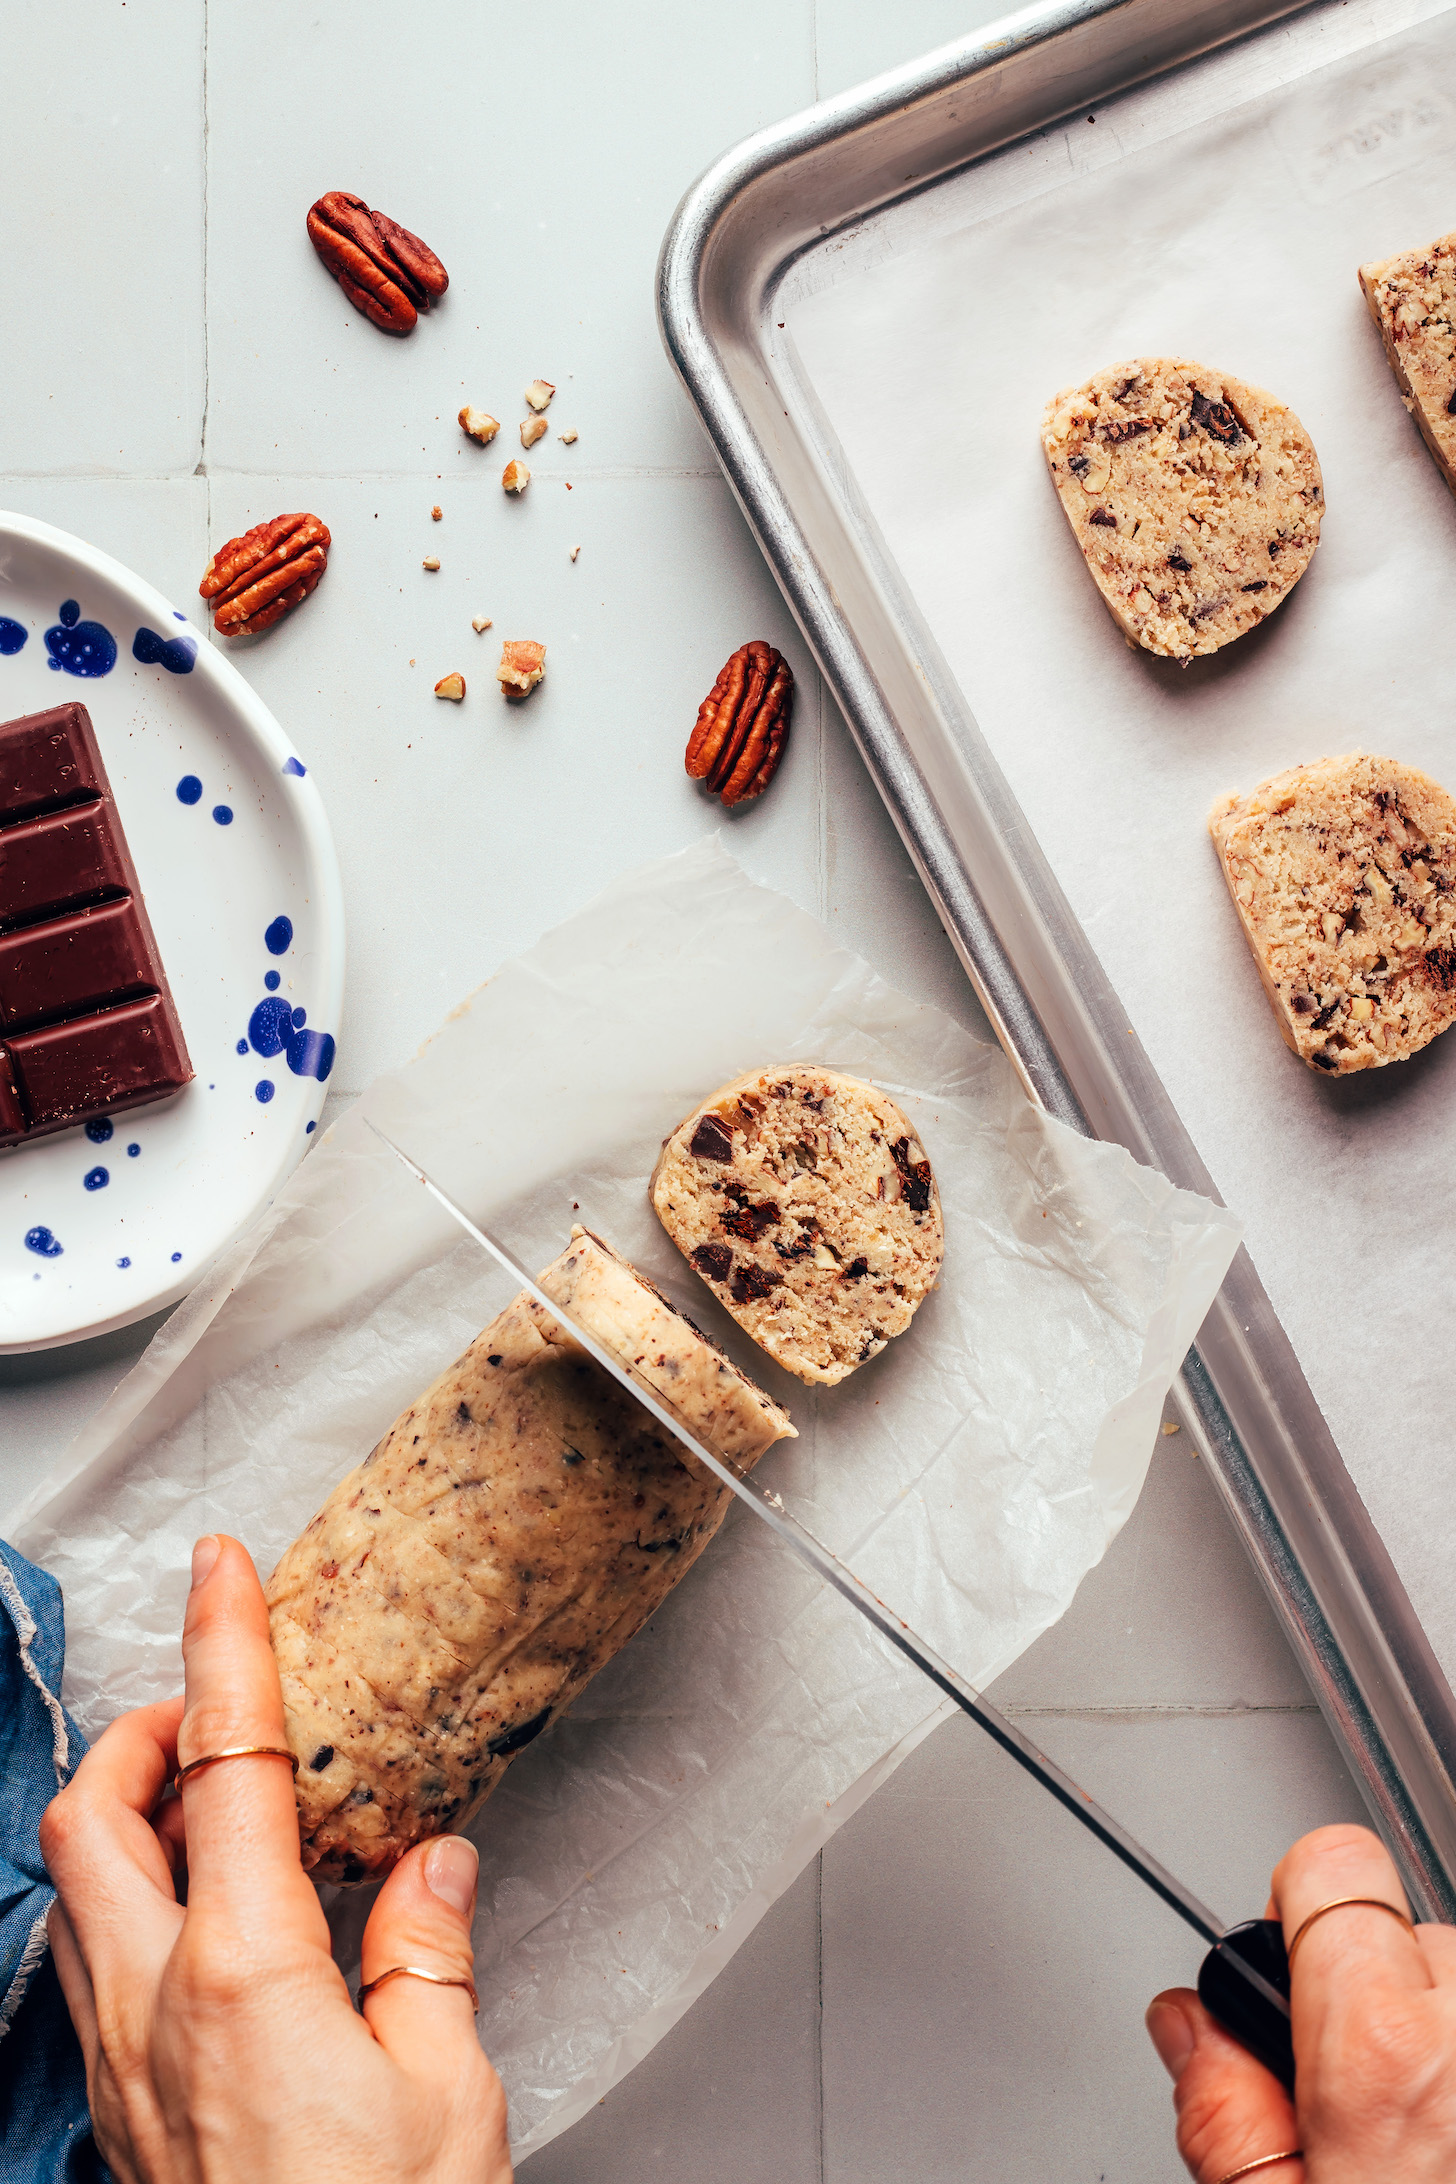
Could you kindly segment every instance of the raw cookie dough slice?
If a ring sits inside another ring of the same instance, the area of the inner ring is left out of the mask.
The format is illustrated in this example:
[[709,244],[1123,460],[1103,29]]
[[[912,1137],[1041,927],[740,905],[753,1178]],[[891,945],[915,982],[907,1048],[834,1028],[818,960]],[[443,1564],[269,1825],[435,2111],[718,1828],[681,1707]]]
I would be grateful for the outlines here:
[[944,1249],[940,1202],[930,1166],[903,1111],[876,1088],[820,1068],[794,1066],[751,1073],[718,1090],[668,1137],[650,1184],[652,1204],[673,1240],[744,1329],[785,1368],[810,1383],[837,1384],[904,1330],[938,1274]]
[[1409,251],[1359,268],[1359,281],[1408,411],[1418,426],[1448,486],[1456,493],[1456,358],[1456,232],[1440,238],[1424,250]]
[[1308,1065],[1333,1074],[1380,1066],[1411,1055],[1456,1021],[1456,802],[1428,776],[1390,759],[1356,753],[1291,769],[1262,784],[1248,797],[1229,796],[1216,805],[1208,820],[1227,882],[1285,1041]]
[[[303,1861],[320,1879],[349,1883],[383,1876],[413,1842],[464,1823],[496,1786],[517,1752],[538,1737],[659,1605],[718,1530],[731,1498],[533,1301],[519,1295],[401,1417],[284,1554],[266,1589],[290,1747],[301,1763],[296,1783]],[[567,1251],[541,1275],[542,1287],[625,1363],[696,1436],[746,1469],[792,1427],[787,1415],[625,1261],[579,1226]]]
[[1144,358],[1113,366],[1047,404],[1042,441],[1059,497],[1095,582],[1130,644],[1179,660],[1212,653],[1262,621],[1298,582],[1315,550],[1324,503],[1320,468],[1310,439],[1294,413],[1261,389],[1184,359]]

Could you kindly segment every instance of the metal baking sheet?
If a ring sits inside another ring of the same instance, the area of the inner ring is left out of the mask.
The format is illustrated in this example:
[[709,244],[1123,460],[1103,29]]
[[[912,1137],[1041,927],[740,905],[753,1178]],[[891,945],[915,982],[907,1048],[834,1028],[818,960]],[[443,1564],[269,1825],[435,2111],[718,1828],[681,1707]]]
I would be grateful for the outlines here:
[[[1247,1218],[1256,1254],[1241,1253],[1187,1363],[1183,1407],[1324,1710],[1424,1911],[1456,1913],[1456,1703],[1441,1662],[1456,1659],[1456,1626],[1424,1628],[1412,1594],[1438,1608],[1439,1555],[1402,1518],[1389,1443],[1411,1440],[1384,1363],[1437,1348],[1451,1307],[1431,1226],[1382,1219],[1381,1167],[1398,1202],[1401,1158],[1417,1143],[1434,1181],[1452,1137],[1440,1086],[1456,1055],[1323,1087],[1278,1046],[1201,836],[1205,766],[1223,760],[1212,789],[1239,787],[1326,749],[1386,748],[1456,783],[1456,733],[1441,721],[1444,641],[1411,652],[1412,633],[1446,619],[1430,538],[1452,524],[1450,504],[1404,418],[1354,287],[1354,265],[1451,227],[1456,206],[1456,113],[1431,59],[1456,48],[1450,0],[1087,0],[1032,9],[740,145],[688,194],[663,245],[658,303],[665,342],[985,1007],[1034,1100],[1193,1189],[1223,1193]],[[1311,574],[1266,631],[1188,673],[1126,653],[1066,538],[1035,439],[1041,401],[1106,362],[1162,348],[1275,384],[1302,414],[1324,456],[1330,516]],[[1280,249],[1308,354],[1307,397],[1251,358],[1238,310]],[[1177,861],[1170,908],[1142,921],[1108,905],[1108,860],[1146,870]],[[1420,749],[1381,735],[1390,692],[1415,656],[1434,705]],[[1192,938],[1203,949],[1202,1071],[1168,969]],[[1286,1250],[1278,1213],[1291,1176],[1331,1201]],[[1322,445],[1321,413],[1349,426],[1351,372],[1367,382],[1370,434]],[[1014,223],[1031,278],[1024,311],[997,285]],[[1084,663],[1074,704],[1054,680],[1067,630],[1078,625]],[[1312,1362],[1313,1388],[1254,1265],[1260,1255]],[[1117,241],[1144,203],[1158,207],[1157,249]],[[938,250],[944,312],[926,311],[925,252]],[[972,417],[974,389],[1000,385],[1005,418]],[[1246,201],[1234,262],[1219,254],[1240,189]],[[1081,856],[1066,813],[1080,794],[1092,847]],[[897,490],[896,463],[927,472],[921,500]],[[957,528],[973,510],[992,542],[972,552]],[[1375,186],[1384,225],[1367,248],[1364,232]],[[1313,240],[1336,237],[1341,287]],[[1189,271],[1203,280],[1205,327],[1190,299]],[[1423,1468],[1443,1426],[1426,1411]],[[1362,602],[1360,568],[1384,577]],[[879,316],[854,313],[877,285]],[[1019,618],[1029,659],[1006,640]]]

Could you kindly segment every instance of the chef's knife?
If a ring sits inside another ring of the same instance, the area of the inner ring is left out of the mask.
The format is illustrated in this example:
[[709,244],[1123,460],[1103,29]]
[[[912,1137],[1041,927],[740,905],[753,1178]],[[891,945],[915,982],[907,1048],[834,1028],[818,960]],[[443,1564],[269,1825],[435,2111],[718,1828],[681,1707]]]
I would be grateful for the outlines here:
[[516,1259],[468,1216],[395,1142],[370,1120],[370,1129],[437,1202],[552,1318],[569,1327],[582,1348],[670,1434],[942,1692],[947,1695],[1201,1937],[1212,1945],[1199,1974],[1199,1993],[1211,2013],[1290,2088],[1294,2074],[1288,1995],[1289,1979],[1281,1928],[1277,1922],[1256,1919],[1228,1929],[1201,1901],[949,1665],[898,1615],[788,1511],[778,1495],[710,1450],[560,1303],[550,1297]]

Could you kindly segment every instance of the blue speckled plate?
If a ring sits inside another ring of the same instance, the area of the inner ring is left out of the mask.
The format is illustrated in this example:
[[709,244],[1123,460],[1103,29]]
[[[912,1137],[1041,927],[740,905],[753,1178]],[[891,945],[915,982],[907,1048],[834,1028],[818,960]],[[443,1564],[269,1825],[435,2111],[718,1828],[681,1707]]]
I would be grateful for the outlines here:
[[123,1325],[178,1300],[267,1203],[303,1153],[323,1105],[343,996],[343,894],[330,829],[306,761],[223,653],[152,587],[82,541],[26,517],[0,512],[0,721],[75,698],[89,707],[197,1077],[167,1101],[0,1153],[0,1351],[45,1348]]

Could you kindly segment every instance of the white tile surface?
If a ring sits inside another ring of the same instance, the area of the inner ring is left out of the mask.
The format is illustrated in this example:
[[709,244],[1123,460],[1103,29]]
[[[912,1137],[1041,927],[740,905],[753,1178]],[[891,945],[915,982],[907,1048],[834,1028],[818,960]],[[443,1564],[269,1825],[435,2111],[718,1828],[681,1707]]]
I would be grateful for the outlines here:
[[[741,0],[630,0],[610,11],[569,0],[539,24],[494,0],[405,11],[371,0],[302,11],[273,0],[208,13],[205,201],[201,16],[176,1],[82,0],[64,82],[53,73],[46,16],[9,26],[8,77],[36,85],[0,146],[9,199],[35,209],[16,241],[0,450],[0,500],[89,536],[185,602],[218,542],[284,507],[317,508],[336,537],[328,577],[300,614],[234,655],[317,771],[333,817],[348,891],[351,972],[333,1104],[412,1050],[457,998],[626,865],[687,843],[716,822],[754,875],[785,888],[902,985],[974,1022],[976,1005],[659,350],[652,272],[666,219],[693,176],[744,132],[992,18],[987,0]],[[709,2184],[1082,2178],[1161,2184],[1175,2172],[1165,2086],[1140,2028],[1146,1997],[1194,1962],[1180,1930],[971,1730],[939,1732],[829,1847],[807,1871],[691,2013],[605,2104],[525,2167],[532,2184],[607,2184],[648,2174]],[[1300,1827],[1358,1810],[1354,1795],[1201,1468],[1181,1438],[1160,1442],[1142,1505],[1067,1616],[1003,1681],[997,1696],[1232,1913],[1258,1909],[1268,1865]],[[699,702],[728,649],[755,633],[783,644],[802,680],[791,756],[765,804],[726,821],[681,776],[681,750]],[[453,274],[446,306],[400,343],[368,326],[316,263],[302,228],[309,201],[344,185],[421,231]],[[136,1355],[146,1329],[35,1359],[0,1359],[0,1524]],[[560,388],[523,504],[498,489],[526,380],[541,372]],[[492,680],[503,635],[545,640],[548,680],[526,706],[507,709]],[[464,442],[453,418],[465,398],[493,408],[506,429],[487,451]],[[458,666],[470,685],[460,708],[432,699],[433,680]]]
[[736,2184],[821,2184],[819,2113],[819,1865],[816,1859],[776,1904],[692,2011],[595,2111],[520,2167],[524,2184],[636,2184],[643,2176],[677,2184],[696,2179]]
[[0,350],[0,469],[44,473],[192,471],[200,455],[205,368],[203,334],[203,11],[188,0],[86,0],[66,12],[41,7],[7,8],[4,27],[4,123],[0,130],[0,200],[5,206],[6,331]]
[[[1168,2084],[1140,2021],[1154,1992],[1195,1978],[1201,1948],[1188,1933],[970,1724],[950,1723],[926,1742],[823,1855],[824,2184],[881,2184],[890,2176],[928,2184],[1169,2184],[1176,2171]],[[1262,1914],[1270,1868],[1290,1839],[1318,1820],[1359,1816],[1353,1792],[1312,1713],[1039,1721],[1039,1739],[1170,1859],[1230,1917]]]
[[[266,472],[448,469],[493,462],[525,413],[521,389],[540,374],[559,387],[551,421],[579,427],[581,456],[598,465],[706,466],[708,447],[662,353],[653,316],[654,268],[664,229],[683,190],[723,148],[813,98],[810,0],[736,0],[731,8],[631,0],[603,9],[575,0],[543,17],[476,0],[437,0],[427,9],[356,0],[341,38],[338,11],[267,1],[212,11],[209,64],[209,464]],[[444,303],[402,341],[379,332],[351,307],[315,258],[303,227],[309,203],[329,188],[347,188],[422,235],[452,276]],[[462,450],[454,416],[466,398],[492,411],[506,428],[490,451]]]

